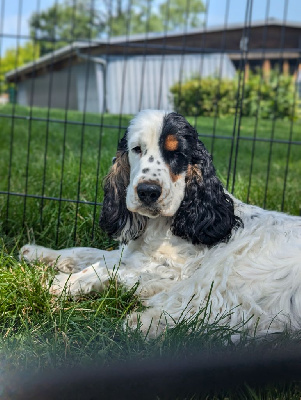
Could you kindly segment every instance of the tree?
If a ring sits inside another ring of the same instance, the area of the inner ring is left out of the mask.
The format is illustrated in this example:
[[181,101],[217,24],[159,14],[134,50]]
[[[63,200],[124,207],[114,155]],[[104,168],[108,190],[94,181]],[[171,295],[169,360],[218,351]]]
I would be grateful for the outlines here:
[[177,31],[185,29],[193,28],[197,28],[203,26],[202,16],[203,16],[206,10],[205,6],[201,0],[173,0],[171,1],[167,0],[160,5],[160,14],[165,17],[165,29],[171,31]]
[[106,22],[104,25],[106,34],[110,36],[116,36],[130,34],[136,34],[148,32],[159,32],[163,30],[162,18],[155,12],[155,0],[129,0],[125,2],[118,0],[113,4],[111,0],[107,0],[104,12],[104,18]]
[[64,3],[55,4],[46,10],[32,14],[29,22],[30,28],[30,34],[33,39],[40,41],[41,51],[41,55],[47,53],[79,39],[91,39],[97,37],[102,26],[99,14],[96,8],[93,7],[93,2],[85,0],[65,0]]
[[116,7],[109,7],[113,5],[111,0],[106,0],[106,9],[106,30],[111,36],[149,32],[178,31],[185,29],[200,27],[203,25],[201,18],[205,11],[205,8],[202,0],[167,0],[161,1],[157,0],[129,0],[126,2],[118,0],[113,4]]
[[30,31],[32,39],[40,41],[42,55],[76,40],[97,38],[111,36],[126,35],[148,32],[177,31],[202,26],[201,17],[205,10],[202,0],[97,0],[64,0],[63,3],[55,4],[46,10],[32,15],[30,19]]
[[4,92],[8,89],[8,85],[5,81],[5,74],[10,71],[27,63],[35,60],[39,58],[40,54],[39,44],[28,41],[24,45],[17,48],[10,48],[6,50],[4,56],[0,60],[0,93]]

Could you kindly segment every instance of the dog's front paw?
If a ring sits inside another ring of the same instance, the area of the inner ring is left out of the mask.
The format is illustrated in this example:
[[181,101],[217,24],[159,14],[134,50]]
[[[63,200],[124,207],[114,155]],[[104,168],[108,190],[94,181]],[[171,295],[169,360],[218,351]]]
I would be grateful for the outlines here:
[[43,253],[42,249],[44,249],[43,247],[35,245],[25,244],[20,250],[19,255],[19,259],[22,260],[24,259],[25,260],[29,262],[36,261],[41,261],[41,258]]
[[60,296],[61,294],[65,294],[75,299],[76,299],[84,295],[102,291],[106,287],[108,283],[108,278],[101,281],[94,271],[86,273],[87,269],[80,272],[72,274],[68,274],[60,272],[55,276],[53,281],[49,289],[50,293],[56,296]]
[[59,296],[63,294],[70,295],[70,282],[71,276],[72,275],[59,272],[60,273],[56,274],[49,288],[50,295],[51,294],[55,296]]
[[127,318],[125,323],[125,327],[128,327],[133,330],[139,329],[143,334],[146,338],[150,339],[155,338],[161,335],[168,327],[173,325],[170,317],[160,310],[153,309],[149,309],[143,312],[135,312],[130,314]]
[[25,261],[30,262],[42,262],[58,270],[67,274],[78,272],[82,269],[75,262],[74,258],[70,257],[62,256],[58,251],[41,246],[27,244],[21,248],[19,255],[20,260],[24,259]]
[[65,295],[71,298],[76,299],[82,295],[91,292],[91,284],[83,282],[78,279],[74,279],[74,275],[59,272],[54,278],[49,289],[50,294],[57,296]]

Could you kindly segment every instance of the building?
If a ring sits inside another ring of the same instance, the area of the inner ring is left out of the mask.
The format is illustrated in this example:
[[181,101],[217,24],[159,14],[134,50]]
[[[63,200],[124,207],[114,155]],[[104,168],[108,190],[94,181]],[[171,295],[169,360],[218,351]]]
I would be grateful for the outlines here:
[[177,54],[161,55],[104,55],[91,56],[80,51],[87,50],[87,43],[74,43],[35,61],[7,74],[7,80],[17,83],[17,103],[26,106],[32,105],[41,107],[64,108],[92,112],[126,113],[131,114],[141,109],[151,108],[172,109],[169,89],[176,82],[189,78],[194,75],[208,76],[218,73],[220,68],[223,77],[231,78],[235,77],[235,69],[232,63],[226,55],[218,54],[189,54],[181,55]]
[[253,23],[250,27],[239,25],[195,30],[186,34],[178,33],[137,35],[128,37],[118,37],[105,41],[76,42],[10,72],[6,76],[7,81],[17,85],[17,100],[18,104],[45,107],[66,108],[92,112],[134,113],[143,108],[158,108],[171,109],[169,89],[175,82],[182,81],[196,75],[203,77],[214,75],[230,78],[234,77],[236,69],[245,69],[246,79],[250,70],[262,67],[266,73],[277,65],[284,73],[297,75],[301,71],[300,62],[301,24],[288,23],[284,26],[280,21],[270,20],[266,23],[262,22]]

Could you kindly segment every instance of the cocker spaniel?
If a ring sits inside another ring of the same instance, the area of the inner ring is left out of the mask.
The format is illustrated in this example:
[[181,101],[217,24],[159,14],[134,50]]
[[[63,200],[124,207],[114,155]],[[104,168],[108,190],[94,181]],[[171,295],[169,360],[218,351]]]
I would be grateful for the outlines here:
[[252,329],[256,326],[258,332],[301,328],[301,218],[246,205],[226,192],[216,175],[211,156],[198,138],[196,130],[179,114],[153,110],[143,110],[133,119],[118,146],[116,157],[104,184],[104,198],[100,221],[101,228],[120,242],[120,249],[111,251],[104,251],[93,248],[72,248],[57,251],[34,245],[26,245],[21,250],[21,256],[30,261],[39,260],[53,265],[60,271],[50,289],[53,294],[61,294],[66,284],[71,297],[101,290],[107,285],[112,268],[119,264],[118,279],[129,289],[139,281],[138,291],[147,309],[141,313],[131,313],[127,322],[132,328],[141,323],[141,329],[153,336],[162,332],[167,325],[172,326],[182,317],[184,310],[187,315],[197,314],[207,301],[210,293],[210,322],[225,312],[232,327],[246,320],[246,328]]

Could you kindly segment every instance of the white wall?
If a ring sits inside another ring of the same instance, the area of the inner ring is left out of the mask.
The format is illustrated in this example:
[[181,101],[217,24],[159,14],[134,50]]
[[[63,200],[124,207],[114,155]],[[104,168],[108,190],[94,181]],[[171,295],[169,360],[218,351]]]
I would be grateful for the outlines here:
[[82,64],[72,65],[60,71],[49,72],[42,76],[35,78],[30,78],[25,81],[18,84],[18,93],[17,102],[22,105],[27,106],[34,105],[32,106],[59,108],[65,109],[67,107],[71,110],[76,110],[100,113],[100,107],[98,95],[99,91],[96,78],[96,64],[92,62],[88,63],[84,62]]
[[73,67],[76,75],[77,101],[78,106],[78,110],[83,112],[85,111],[89,112],[98,113],[102,111],[102,105],[99,100],[102,99],[102,87],[100,86],[96,77],[97,71],[97,64],[92,62],[84,62],[80,64]]
[[35,78],[30,78],[23,82],[18,84],[18,93],[17,100],[19,104],[26,106],[30,106],[60,108],[66,108],[67,104],[69,109],[77,109],[78,107],[76,89],[76,77],[72,67],[69,73],[69,69],[65,69],[61,71],[57,71]]

